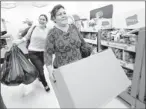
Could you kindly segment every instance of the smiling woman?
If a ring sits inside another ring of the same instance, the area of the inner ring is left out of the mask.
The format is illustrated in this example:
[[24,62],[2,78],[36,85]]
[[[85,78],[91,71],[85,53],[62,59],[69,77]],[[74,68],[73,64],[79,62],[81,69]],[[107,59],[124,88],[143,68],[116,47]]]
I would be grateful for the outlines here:
[[[69,24],[68,19],[68,15],[66,12],[65,8],[61,5],[59,4],[54,7],[51,12],[51,20],[54,21],[55,25],[49,32],[47,37],[46,42],[44,56],[44,60],[48,70],[50,74],[51,79],[53,79],[53,75],[52,74],[54,70],[52,69],[54,68],[56,69],[62,66],[79,60],[83,58],[84,58],[82,54],[82,47],[88,48],[83,50],[86,51],[83,53],[89,54],[88,57],[93,49],[89,46],[85,46],[87,45],[80,33],[76,26],[73,24]],[[54,63],[53,61],[52,63],[53,58],[52,57],[54,53],[55,55]],[[53,65],[51,64],[53,63]]]

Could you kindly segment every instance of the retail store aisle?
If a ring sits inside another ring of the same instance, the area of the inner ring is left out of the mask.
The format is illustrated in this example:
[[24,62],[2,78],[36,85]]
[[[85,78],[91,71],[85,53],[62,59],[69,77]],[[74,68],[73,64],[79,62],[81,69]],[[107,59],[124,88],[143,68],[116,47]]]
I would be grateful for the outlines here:
[[[49,84],[51,88],[51,91],[47,93],[43,88],[40,82],[37,79],[33,84],[26,86],[22,85],[18,86],[10,87],[3,85],[1,85],[1,91],[3,98],[4,101],[8,109],[9,108],[59,108],[59,105],[54,92],[48,78],[48,74],[45,68],[45,75]],[[125,105],[120,101],[116,98],[114,99],[103,108],[129,108]],[[23,96],[24,92],[28,92],[29,93],[25,96]]]

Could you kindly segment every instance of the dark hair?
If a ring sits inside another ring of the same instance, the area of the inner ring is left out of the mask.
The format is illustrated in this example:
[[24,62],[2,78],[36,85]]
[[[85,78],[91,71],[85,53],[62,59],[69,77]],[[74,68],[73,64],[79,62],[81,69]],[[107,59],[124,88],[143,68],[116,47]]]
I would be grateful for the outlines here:
[[62,5],[59,4],[59,5],[54,6],[54,7],[51,12],[51,20],[55,21],[54,20],[55,16],[56,18],[56,12],[57,14],[58,10],[62,8],[65,9]]
[[43,14],[42,14],[38,17],[41,18],[39,17],[44,16],[47,22],[48,22],[48,18],[47,15]]

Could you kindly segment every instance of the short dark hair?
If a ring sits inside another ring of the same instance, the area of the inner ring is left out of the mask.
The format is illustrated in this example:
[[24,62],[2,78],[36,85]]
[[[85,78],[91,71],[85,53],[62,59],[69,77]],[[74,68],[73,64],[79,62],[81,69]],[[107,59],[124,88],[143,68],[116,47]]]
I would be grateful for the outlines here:
[[39,17],[44,16],[47,22],[48,22],[48,18],[47,15],[43,14],[42,14],[38,17],[41,18]]
[[65,9],[61,4],[59,4],[55,6],[54,7],[51,12],[51,20],[55,21],[54,20],[55,16],[56,18],[56,12],[57,14],[58,10],[62,8]]

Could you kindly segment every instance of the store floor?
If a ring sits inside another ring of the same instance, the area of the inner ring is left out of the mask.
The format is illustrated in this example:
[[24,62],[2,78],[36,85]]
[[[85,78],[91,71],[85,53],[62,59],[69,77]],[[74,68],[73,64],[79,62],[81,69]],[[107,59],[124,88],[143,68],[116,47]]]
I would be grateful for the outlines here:
[[[1,85],[1,91],[3,98],[4,101],[8,109],[9,108],[59,108],[59,105],[56,97],[49,80],[47,77],[48,77],[48,74],[45,68],[45,75],[49,84],[51,89],[50,92],[45,92],[45,91],[42,86],[40,82],[37,80],[33,83],[31,85],[25,86],[24,85],[9,87],[2,84]],[[115,98],[104,107],[105,108],[130,108],[127,106],[123,103],[117,98]],[[27,95],[24,96],[24,91]]]

